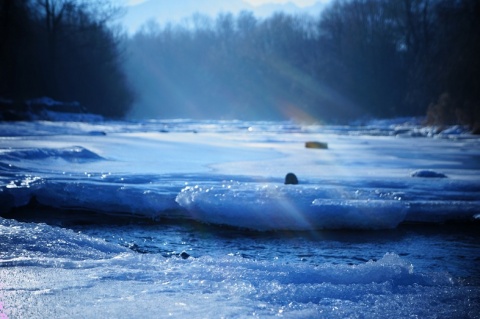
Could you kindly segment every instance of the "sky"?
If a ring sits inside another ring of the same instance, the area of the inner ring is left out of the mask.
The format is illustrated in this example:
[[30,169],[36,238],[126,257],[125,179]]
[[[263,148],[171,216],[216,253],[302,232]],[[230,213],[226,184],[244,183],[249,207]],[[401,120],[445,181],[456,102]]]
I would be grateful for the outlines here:
[[[327,2],[330,0],[244,0],[254,6],[261,5],[271,3],[284,3],[291,2],[296,4],[297,6],[302,7],[308,6],[312,5],[317,2]],[[145,1],[147,0],[116,0],[118,1],[126,3],[128,5],[135,5]]]
[[[241,0],[245,6],[240,5],[242,2],[226,0],[210,0],[198,1],[198,6],[196,1],[183,1],[184,5],[178,0],[174,4],[168,0],[110,0],[119,5],[126,5],[128,9],[127,13],[121,18],[121,23],[125,26],[129,33],[135,33],[145,22],[153,19],[162,23],[169,22],[179,22],[197,12],[210,16],[216,16],[219,12],[226,11],[237,13],[243,8],[252,11],[259,17],[271,15],[275,10],[286,10],[291,13],[296,10],[290,6],[281,7],[288,3],[296,5],[301,10],[310,10],[310,12],[316,12],[320,9],[308,9],[318,3],[326,4],[332,0]],[[145,2],[145,5],[136,6]],[[275,5],[266,7],[263,5]]]
[[327,1],[309,0],[244,0],[247,2],[253,5],[261,5],[271,3],[285,3],[290,2],[294,3],[298,6],[300,7],[309,6],[314,4],[317,2],[325,2]]

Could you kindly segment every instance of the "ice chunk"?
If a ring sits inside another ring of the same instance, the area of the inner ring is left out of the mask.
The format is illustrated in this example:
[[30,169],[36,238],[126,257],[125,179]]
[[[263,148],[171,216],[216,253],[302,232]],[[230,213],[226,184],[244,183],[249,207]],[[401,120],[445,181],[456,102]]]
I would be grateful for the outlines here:
[[103,158],[97,154],[83,147],[79,146],[72,146],[72,147],[52,149],[50,148],[41,148],[19,149],[11,150],[13,149],[6,149],[0,150],[0,155],[1,153],[3,159],[10,160],[18,161],[25,160],[40,160],[52,158],[53,159],[62,159],[69,162],[83,162],[103,160]]
[[197,186],[184,188],[175,200],[189,211],[193,219],[208,223],[221,224],[257,230],[277,230],[281,229],[294,230],[331,229],[377,229],[394,228],[404,219],[407,207],[404,203],[397,200],[367,200],[320,198],[326,192],[314,187],[303,186],[252,185],[246,183],[227,184],[220,187],[205,187]]
[[27,223],[23,223],[12,220],[4,219],[0,217],[0,265],[24,265],[28,264],[39,265],[49,261],[53,258],[57,259],[62,258],[68,258],[68,260],[101,259],[115,256],[120,253],[129,251],[127,249],[117,245],[111,244],[99,239],[76,233],[71,230],[56,227],[52,227],[45,224]]

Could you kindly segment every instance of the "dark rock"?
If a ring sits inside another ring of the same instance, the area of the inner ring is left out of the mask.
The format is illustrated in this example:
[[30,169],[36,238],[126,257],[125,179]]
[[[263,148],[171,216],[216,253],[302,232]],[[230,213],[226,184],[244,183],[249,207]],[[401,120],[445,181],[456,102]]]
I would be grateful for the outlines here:
[[447,178],[447,176],[445,174],[429,170],[416,170],[418,171],[414,171],[411,175],[412,177],[431,178]]
[[183,259],[188,259],[190,256],[187,252],[183,251],[179,256]]
[[298,184],[298,180],[295,174],[291,173],[288,173],[285,178],[285,183],[286,185],[290,184],[294,185]]
[[106,136],[107,134],[106,132],[102,131],[90,131],[88,134],[88,135],[93,136]]
[[305,147],[307,148],[324,149],[328,149],[328,144],[324,142],[310,141],[305,143]]

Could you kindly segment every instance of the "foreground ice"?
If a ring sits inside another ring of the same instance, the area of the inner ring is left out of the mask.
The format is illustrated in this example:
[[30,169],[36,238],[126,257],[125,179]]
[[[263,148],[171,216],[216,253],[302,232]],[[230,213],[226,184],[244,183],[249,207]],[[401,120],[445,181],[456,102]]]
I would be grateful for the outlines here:
[[463,285],[446,273],[416,273],[414,266],[394,253],[387,253],[378,260],[352,265],[289,263],[282,260],[262,260],[248,259],[237,256],[202,256],[198,258],[165,258],[158,254],[139,254],[125,248],[68,230],[40,224],[21,223],[0,218],[0,300],[5,307],[4,317],[17,318],[128,318],[141,316],[145,318],[222,318],[235,317],[336,318],[355,317],[360,314],[370,318],[400,317],[445,318],[475,318],[480,309],[478,287]]

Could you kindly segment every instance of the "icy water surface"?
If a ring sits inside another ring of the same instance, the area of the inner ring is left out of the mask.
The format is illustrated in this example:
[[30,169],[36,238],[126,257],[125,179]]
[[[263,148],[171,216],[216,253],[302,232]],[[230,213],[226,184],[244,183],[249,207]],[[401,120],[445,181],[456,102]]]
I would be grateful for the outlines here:
[[[208,121],[173,120],[165,121],[123,122],[101,121],[86,123],[72,121],[0,123],[0,318],[373,318],[480,318],[480,139],[459,128],[440,132],[405,121],[376,122],[365,126],[317,126],[278,122]],[[283,185],[283,178],[287,172],[297,173],[299,185]],[[304,147],[308,141],[323,143],[328,148],[312,149]]]
[[149,224],[89,226],[73,226],[74,230],[90,236],[101,238],[128,248],[136,252],[146,254],[160,254],[166,258],[180,256],[182,252],[186,252],[193,258],[208,256],[219,258],[226,256],[238,256],[252,260],[279,261],[285,263],[306,263],[317,266],[325,263],[336,264],[358,265],[372,260],[376,261],[387,252],[394,252],[414,265],[416,271],[428,273],[443,273],[470,283],[480,284],[480,226],[460,224],[427,226],[423,225],[405,225],[393,230],[379,231],[346,231],[282,232],[258,232],[211,226],[195,223],[170,223],[166,225],[158,224]]
[[480,239],[478,226],[461,224],[425,226],[405,225],[393,230],[373,231],[258,232],[186,222],[86,225],[73,225],[63,228],[34,223],[25,223],[3,220],[0,227],[1,281],[0,299],[9,318],[67,317],[72,318],[129,318],[140,314],[146,318],[180,318],[187,316],[198,318],[267,318],[274,317],[297,318],[411,318],[479,318],[480,302]]

